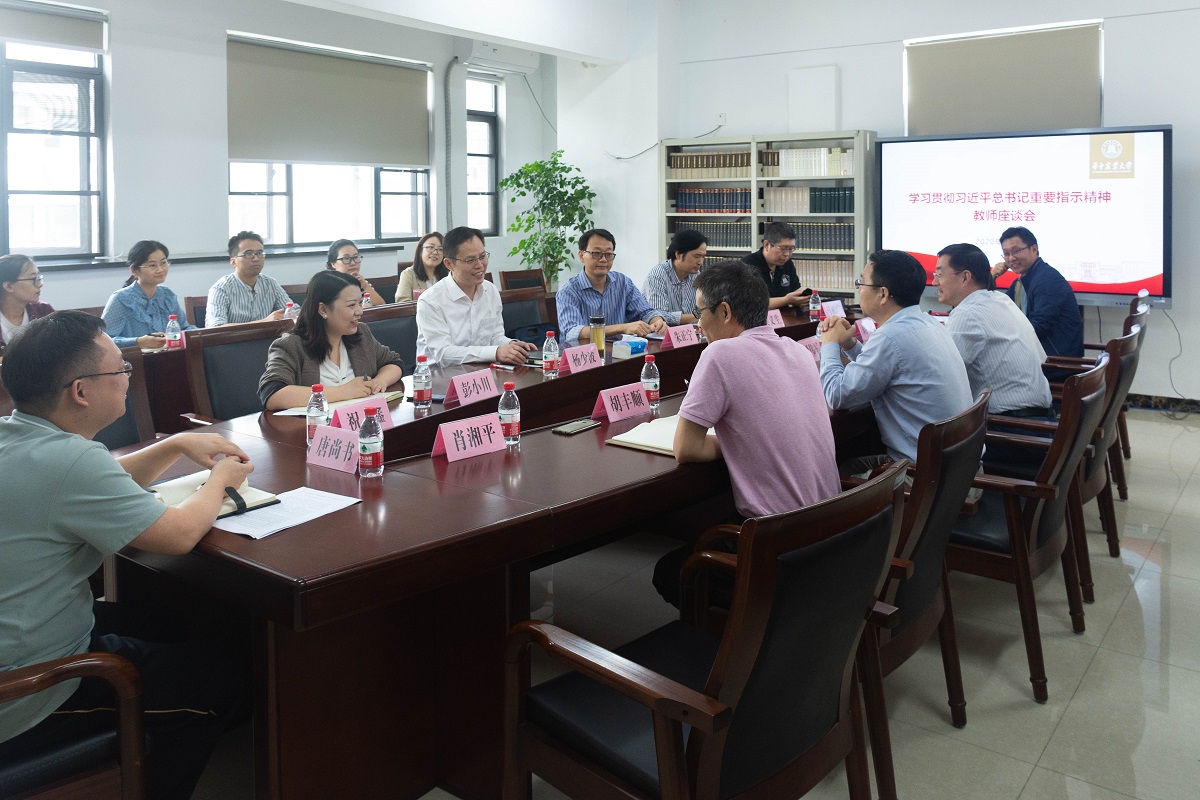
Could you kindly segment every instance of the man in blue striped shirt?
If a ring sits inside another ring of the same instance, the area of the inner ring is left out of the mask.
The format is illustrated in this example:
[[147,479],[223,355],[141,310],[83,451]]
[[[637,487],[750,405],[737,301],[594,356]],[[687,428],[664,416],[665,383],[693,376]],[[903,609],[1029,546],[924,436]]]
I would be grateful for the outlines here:
[[234,235],[229,242],[230,263],[234,268],[234,272],[222,278],[210,288],[207,302],[205,326],[211,328],[230,324],[283,319],[285,306],[291,300],[279,283],[269,276],[261,274],[265,263],[262,237],[253,232],[244,230]]
[[643,289],[643,294],[663,315],[667,325],[696,324],[696,292],[694,286],[697,277],[703,265],[707,247],[707,238],[697,231],[688,229],[677,232],[668,246],[666,260],[653,267],[647,277]]
[[582,233],[579,242],[579,257],[584,269],[567,282],[556,295],[559,326],[563,340],[578,340],[583,330],[590,326],[590,317],[601,315],[605,318],[605,334],[628,334],[643,336],[651,332],[662,333],[667,327],[662,314],[651,305],[628,277],[612,270],[615,257],[615,237],[608,230],[593,229]]

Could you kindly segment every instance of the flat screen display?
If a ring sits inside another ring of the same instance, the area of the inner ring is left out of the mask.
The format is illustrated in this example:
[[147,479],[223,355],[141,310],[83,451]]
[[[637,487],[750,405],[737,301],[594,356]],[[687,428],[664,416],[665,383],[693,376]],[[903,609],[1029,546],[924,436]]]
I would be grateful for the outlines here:
[[[1171,126],[1142,127],[895,139],[880,139],[877,144],[879,178],[878,225],[880,247],[909,251],[924,264],[930,283],[938,250],[955,242],[978,244],[994,264],[1003,260],[998,236],[1008,227],[1025,226],[1037,237],[1041,257],[1067,277],[1083,304],[1123,303],[1143,288],[1154,298],[1171,297]],[[1006,288],[1015,277],[1010,271],[996,281]]]

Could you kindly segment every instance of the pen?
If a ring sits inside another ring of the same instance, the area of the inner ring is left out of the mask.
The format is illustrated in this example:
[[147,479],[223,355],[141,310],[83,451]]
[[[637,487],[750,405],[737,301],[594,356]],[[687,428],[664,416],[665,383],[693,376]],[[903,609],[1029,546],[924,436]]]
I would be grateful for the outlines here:
[[492,363],[490,368],[502,370],[514,371],[515,367],[511,365]]

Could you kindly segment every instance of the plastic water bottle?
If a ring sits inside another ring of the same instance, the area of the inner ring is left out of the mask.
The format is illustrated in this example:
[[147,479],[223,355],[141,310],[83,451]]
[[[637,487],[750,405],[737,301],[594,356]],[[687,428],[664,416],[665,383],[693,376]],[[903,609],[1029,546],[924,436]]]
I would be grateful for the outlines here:
[[504,382],[504,390],[499,402],[498,409],[503,434],[507,445],[514,445],[520,442],[520,405],[515,390],[515,382]]
[[183,344],[182,332],[176,314],[169,315],[169,320],[165,330],[166,348],[170,350],[182,348]]
[[331,414],[329,405],[323,393],[323,384],[312,384],[311,389],[312,393],[308,402],[306,411],[307,429],[307,443],[311,445],[318,425],[329,425],[331,421]]
[[371,293],[368,291],[363,294],[362,306],[365,308],[372,306]]
[[558,374],[558,362],[560,355],[559,347],[556,340],[556,336],[554,330],[549,330],[544,344],[542,349],[543,363],[543,378],[557,378]]
[[296,307],[294,302],[288,301],[285,307],[284,319],[297,320],[299,315],[298,309]]
[[364,417],[359,429],[359,473],[361,477],[380,477],[383,473],[383,433],[378,419],[379,407],[367,407],[364,411]]
[[659,408],[660,392],[660,373],[655,361],[655,355],[645,355],[645,364],[641,372],[640,380],[651,410]]
[[414,407],[419,408],[429,408],[432,403],[432,378],[426,355],[417,355],[417,364],[412,375]]
[[821,301],[819,293],[814,289],[811,294],[809,304],[809,311],[810,321],[816,322],[820,320],[822,313]]

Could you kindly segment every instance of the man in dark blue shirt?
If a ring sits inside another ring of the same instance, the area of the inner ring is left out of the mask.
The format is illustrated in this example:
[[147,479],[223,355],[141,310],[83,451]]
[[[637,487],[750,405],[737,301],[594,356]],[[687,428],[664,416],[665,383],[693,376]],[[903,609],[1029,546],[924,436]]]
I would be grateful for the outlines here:
[[1083,357],[1083,330],[1081,314],[1072,288],[1059,272],[1041,259],[1036,238],[1026,227],[1010,227],[1001,234],[1000,239],[1004,261],[993,266],[993,275],[998,277],[1010,269],[1019,278],[1006,290],[1028,318],[1048,356]]

